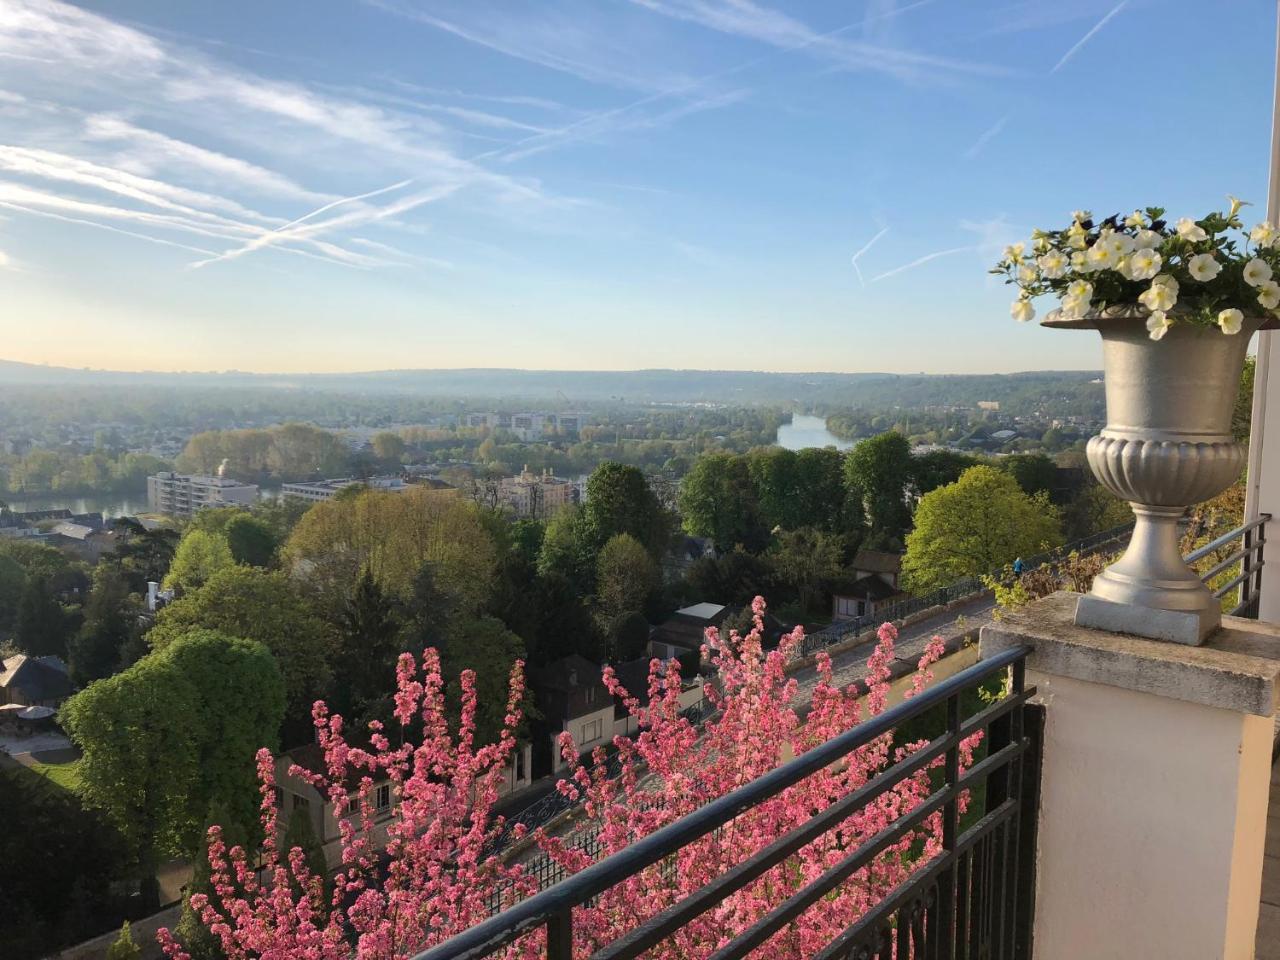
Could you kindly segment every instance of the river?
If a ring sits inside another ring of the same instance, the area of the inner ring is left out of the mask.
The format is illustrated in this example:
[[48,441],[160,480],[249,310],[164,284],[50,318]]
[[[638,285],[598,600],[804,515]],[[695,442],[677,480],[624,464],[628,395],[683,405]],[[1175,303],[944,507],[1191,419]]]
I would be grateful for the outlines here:
[[852,442],[838,438],[827,429],[825,418],[809,415],[793,414],[792,421],[779,427],[777,433],[776,442],[779,446],[792,450],[833,446],[840,450],[848,450],[853,446]]
[[[146,489],[137,491],[81,495],[51,494],[31,495],[15,494],[8,496],[0,494],[0,501],[7,503],[11,510],[18,512],[59,509],[68,509],[74,514],[101,512],[105,518],[136,515],[149,512]],[[264,489],[259,491],[261,499],[277,499],[279,489]]]

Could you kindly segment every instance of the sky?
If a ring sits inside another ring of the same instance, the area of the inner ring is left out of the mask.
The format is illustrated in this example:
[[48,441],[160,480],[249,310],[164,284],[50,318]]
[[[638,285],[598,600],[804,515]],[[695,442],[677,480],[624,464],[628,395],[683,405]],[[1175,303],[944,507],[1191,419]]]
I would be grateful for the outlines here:
[[474,367],[565,369],[678,368],[959,373],[1100,367],[1097,335],[1014,324],[1009,290],[986,272],[1006,243],[1066,222],[1075,208],[1107,213],[1154,205],[1197,218],[1236,194],[1265,208],[1277,10],[1268,0],[855,0],[766,4],[763,0],[314,0],[188,2],[0,0],[0,359],[127,370],[333,371]]

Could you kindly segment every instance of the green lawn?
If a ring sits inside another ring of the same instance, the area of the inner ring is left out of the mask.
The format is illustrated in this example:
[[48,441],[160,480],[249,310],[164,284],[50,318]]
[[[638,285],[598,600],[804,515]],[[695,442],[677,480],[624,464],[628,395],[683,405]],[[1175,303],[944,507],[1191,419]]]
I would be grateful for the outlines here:
[[61,788],[73,793],[78,793],[80,788],[80,773],[78,760],[56,763],[46,763],[33,760],[27,768]]

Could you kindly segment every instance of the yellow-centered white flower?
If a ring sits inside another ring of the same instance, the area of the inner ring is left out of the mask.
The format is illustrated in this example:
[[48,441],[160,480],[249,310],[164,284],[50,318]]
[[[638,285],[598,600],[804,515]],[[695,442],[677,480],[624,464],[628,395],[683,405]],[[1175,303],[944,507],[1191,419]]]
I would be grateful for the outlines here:
[[1249,285],[1257,287],[1272,279],[1272,269],[1266,262],[1258,258],[1253,258],[1245,264],[1243,271],[1243,278]]
[[1038,259],[1037,263],[1043,276],[1048,279],[1059,279],[1066,273],[1068,265],[1068,257],[1059,250],[1050,250]]
[[1146,328],[1148,331],[1150,339],[1158,341],[1163,338],[1171,325],[1171,322],[1164,311],[1156,310],[1151,313],[1146,323]]
[[1022,260],[1025,250],[1025,245],[1021,242],[1017,242],[1006,247],[1004,252],[1007,259],[1016,264]]
[[1217,323],[1224,334],[1233,335],[1238,334],[1242,328],[1243,320],[1243,314],[1239,309],[1233,308],[1223,309],[1218,315]]
[[1280,305],[1280,284],[1273,280],[1269,280],[1259,286],[1259,290],[1257,298],[1259,304],[1266,310],[1275,311]]
[[1019,322],[1027,322],[1034,318],[1035,313],[1034,307],[1028,299],[1019,299],[1012,304],[1010,312],[1013,319]]
[[1209,237],[1204,229],[1190,218],[1183,218],[1177,221],[1176,228],[1178,235],[1191,242],[1197,242],[1205,240]]
[[1117,254],[1113,247],[1106,243],[1099,241],[1089,248],[1086,254],[1086,261],[1090,269],[1095,270],[1109,269],[1114,267],[1118,259]]
[[1087,281],[1081,280],[1074,280],[1067,285],[1066,296],[1071,298],[1083,300],[1087,302],[1092,299],[1093,291],[1093,285]]
[[1038,278],[1036,267],[1025,263],[1018,266],[1017,277],[1019,283],[1026,284],[1034,283]]
[[1086,299],[1067,296],[1062,302],[1061,307],[1061,312],[1064,319],[1081,319],[1087,315],[1091,306],[1090,302]]
[[1221,266],[1210,253],[1202,253],[1194,256],[1188,261],[1187,268],[1192,278],[1200,282],[1207,282],[1217,277],[1221,270]]
[[1173,308],[1177,301],[1177,290],[1165,284],[1153,282],[1151,286],[1138,297],[1139,302],[1151,312],[1167,311]]
[[1180,288],[1179,282],[1171,274],[1160,274],[1153,279],[1152,284],[1153,286],[1157,285],[1169,287],[1176,295]]
[[1078,250],[1083,250],[1087,247],[1086,232],[1077,224],[1072,225],[1068,230],[1067,235],[1068,245],[1072,248]]
[[1163,264],[1162,256],[1154,250],[1149,248],[1144,248],[1136,251],[1127,261],[1129,278],[1133,280],[1149,280],[1155,278]]
[[1133,251],[1135,247],[1134,239],[1130,236],[1107,229],[1101,232],[1098,242],[1107,246],[1118,257],[1124,256]]
[[1153,230],[1147,229],[1143,229],[1138,232],[1134,238],[1136,248],[1149,248],[1156,249],[1161,245],[1164,239],[1161,234]]
[[1277,234],[1276,228],[1272,224],[1267,221],[1262,221],[1255,225],[1250,232],[1250,240],[1260,246],[1268,246],[1272,244],[1276,238]]
[[1125,225],[1131,228],[1143,228],[1146,224],[1146,218],[1143,212],[1136,208],[1125,220]]

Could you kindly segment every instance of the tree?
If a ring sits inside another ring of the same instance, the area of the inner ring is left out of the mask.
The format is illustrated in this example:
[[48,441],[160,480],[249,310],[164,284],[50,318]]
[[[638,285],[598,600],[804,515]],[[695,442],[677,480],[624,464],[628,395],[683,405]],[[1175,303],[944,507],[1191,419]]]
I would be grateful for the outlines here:
[[253,765],[248,759],[259,747],[274,745],[283,710],[283,684],[273,658],[262,644],[198,629],[179,638],[164,651],[150,655],[123,672],[91,684],[64,704],[58,720],[83,753],[80,765],[82,795],[89,804],[102,810],[134,852],[141,879],[151,880],[162,854],[192,856],[198,847],[207,812],[215,807],[229,811],[235,823],[252,824],[257,804]]
[[781,532],[772,557],[780,579],[795,589],[802,610],[808,612],[814,610],[814,600],[818,597],[824,583],[838,575],[842,567],[843,545],[839,537],[812,527],[806,527],[795,530]]
[[6,635],[14,627],[19,606],[26,584],[26,573],[21,564],[7,554],[0,554],[0,635]]
[[233,565],[217,572],[206,584],[163,607],[146,638],[153,649],[161,651],[193,629],[207,629],[260,642],[271,652],[284,678],[287,706],[287,740],[307,736],[311,704],[322,693],[329,678],[333,639],[330,628],[313,611],[292,581],[281,572]]
[[365,571],[343,609],[338,628],[333,658],[333,675],[335,679],[329,699],[335,710],[350,720],[357,720],[371,702],[385,696],[394,678],[396,659],[403,648],[404,623],[395,603],[381,588],[370,572]]
[[697,599],[733,606],[749,604],[754,597],[771,592],[777,575],[769,555],[757,556],[736,547],[720,556],[700,558],[691,565],[686,580]]
[[122,925],[117,939],[111,944],[106,953],[106,960],[138,960],[141,956],[141,950],[132,938],[129,921],[125,921]]
[[559,511],[547,524],[538,553],[537,570],[540,576],[555,574],[563,577],[576,588],[579,595],[585,595],[593,592],[599,545],[584,511],[576,506]]
[[757,550],[767,541],[767,531],[763,524],[745,459],[725,454],[711,454],[699,458],[681,483],[679,504],[685,530],[692,535],[710,537],[721,552],[739,544],[751,551]]
[[231,554],[236,563],[261,567],[270,566],[275,556],[279,543],[271,527],[265,522],[244,511],[239,511],[226,525],[225,534]]
[[92,589],[84,609],[84,621],[77,634],[69,642],[69,670],[72,680],[81,687],[115,672],[121,665],[121,651],[140,634],[139,619],[142,612],[139,600],[131,591],[128,578],[117,566],[103,563],[94,569]]
[[1029,497],[1010,474],[990,466],[976,466],[966,471],[956,483],[937,488],[922,498],[916,512],[915,527],[907,539],[907,549],[902,566],[904,585],[917,594],[941,587],[958,580],[991,572],[1021,556],[1029,556],[1062,544],[1062,534],[1058,511],[1043,492]]
[[1134,518],[1131,507],[1096,482],[1089,482],[1063,510],[1063,519],[1066,537],[1072,540],[1085,538],[1093,534],[1132,522]]
[[188,531],[179,542],[169,571],[164,580],[164,586],[168,589],[187,591],[196,589],[212,578],[216,573],[235,564],[227,539],[224,535],[196,528]]
[[336,613],[363,571],[368,570],[386,593],[404,599],[411,593],[414,580],[424,563],[431,563],[437,587],[461,609],[478,611],[489,597],[498,553],[481,515],[481,508],[447,492],[415,487],[398,494],[370,489],[357,491],[350,499],[336,499],[316,504],[299,520],[283,550],[285,567],[306,569],[307,581],[314,585],[323,603]]
[[1011,455],[1000,459],[998,464],[1013,476],[1025,494],[1033,494],[1043,491],[1051,496],[1057,484],[1057,468],[1053,460],[1043,453]]
[[110,559],[129,577],[131,589],[135,592],[143,592],[148,582],[162,582],[171,565],[180,537],[178,531],[168,527],[159,527],[150,531],[132,518],[116,518],[113,522],[118,541]]
[[449,684],[449,714],[457,725],[461,716],[463,693],[461,675],[463,671],[473,671],[476,698],[475,731],[478,744],[496,743],[504,728],[507,713],[508,683],[516,661],[524,661],[525,649],[521,639],[494,617],[479,617],[465,620],[451,627],[441,654],[446,674],[452,678]]
[[939,487],[956,481],[969,468],[980,464],[981,460],[975,456],[947,449],[939,449],[911,458],[910,482],[916,494],[921,496]]
[[406,445],[402,437],[392,432],[385,431],[377,434],[371,440],[372,451],[379,460],[398,463],[405,453]]
[[641,544],[628,534],[618,534],[611,538],[601,550],[598,561],[596,609],[597,619],[607,640],[607,656],[614,661],[621,659],[622,647],[635,647],[634,642],[626,644],[620,643],[622,628],[629,623],[630,637],[634,641],[635,626],[633,616],[642,612],[649,596],[659,583],[659,572],[657,566]]
[[70,632],[70,621],[66,610],[54,594],[49,577],[33,574],[28,574],[17,608],[14,640],[21,651],[32,656],[55,656],[65,658],[67,654],[67,643]]
[[[505,860],[495,838],[497,787],[515,747],[523,691],[522,674],[513,669],[505,699],[511,711],[496,742],[480,735],[464,713],[457,734],[434,721],[448,710],[440,659],[428,650],[420,666],[405,660],[398,671],[397,718],[403,726],[422,716],[431,734],[401,748],[385,740],[372,751],[351,751],[341,731],[318,729],[331,777],[325,777],[353,840],[346,880],[359,895],[360,923],[351,924],[347,898],[327,896],[303,864],[286,869],[274,844],[261,850],[263,880],[244,891],[220,836],[214,832],[210,852],[213,890],[203,922],[221,935],[227,955],[306,956],[320,943],[357,956],[406,956],[434,946],[490,917],[494,896],[527,897],[540,887],[536,876]],[[655,662],[648,681],[655,694],[647,707],[628,697],[627,709],[643,731],[637,738],[619,738],[620,776],[608,775],[603,750],[580,762],[571,736],[561,743],[571,769],[560,787],[570,799],[583,802],[598,824],[599,851],[587,852],[556,837],[538,837],[547,857],[572,875],[777,768],[785,742],[800,753],[882,713],[888,700],[896,631],[884,624],[863,686],[836,686],[826,662],[814,695],[819,708],[800,718],[785,663],[799,654],[801,632],[788,633],[774,651],[762,651],[764,601],[756,601],[753,627],[745,637],[719,636],[712,645],[719,679],[709,694],[715,708],[698,736],[681,713],[681,686]],[[726,899],[714,916],[696,917],[647,953],[661,960],[707,955],[761,921],[778,904],[796,895],[825,870],[875,843],[856,884],[839,884],[823,897],[822,909],[805,911],[793,920],[773,951],[778,957],[812,957],[935,859],[942,846],[942,818],[920,816],[891,843],[876,844],[888,824],[919,811],[936,790],[929,763],[895,778],[878,800],[840,819],[840,829],[805,847]],[[573,953],[586,955],[621,937],[716,878],[733,873],[764,849],[927,746],[932,729],[895,749],[857,750],[792,785],[782,800],[739,812],[731,830],[711,831],[681,851],[682,870],[656,862],[575,909]],[[373,782],[386,777],[401,785],[388,830],[415,842],[392,845],[389,864],[371,851]],[[928,645],[908,686],[907,697],[922,691],[944,646],[937,639]],[[535,933],[492,954],[507,960],[543,948]],[[980,732],[957,746],[959,770],[971,769]],[[263,834],[277,834],[276,810],[270,803],[263,808]],[[271,758],[260,761],[264,792],[273,787]],[[181,955],[167,929],[158,935],[171,959]],[[967,791],[956,801],[962,815],[972,800]],[[352,799],[345,784],[364,776]],[[611,693],[629,694],[607,676]],[[636,804],[636,785],[643,781],[643,804]]]
[[816,527],[826,532],[860,537],[862,520],[860,512],[857,517],[848,516],[845,511],[844,456],[834,448],[807,448],[797,452],[795,465],[796,477],[797,522],[785,526],[792,527],[809,526]]
[[584,514],[585,521],[598,548],[618,534],[628,534],[637,540],[656,560],[662,556],[669,541],[670,531],[669,519],[639,468],[605,460],[594,470],[587,480]]
[[884,548],[900,542],[911,524],[911,514],[907,502],[907,486],[911,473],[912,463],[909,440],[901,434],[891,431],[860,441],[848,452],[845,462],[845,479],[851,493],[862,500],[869,523],[869,543]]

